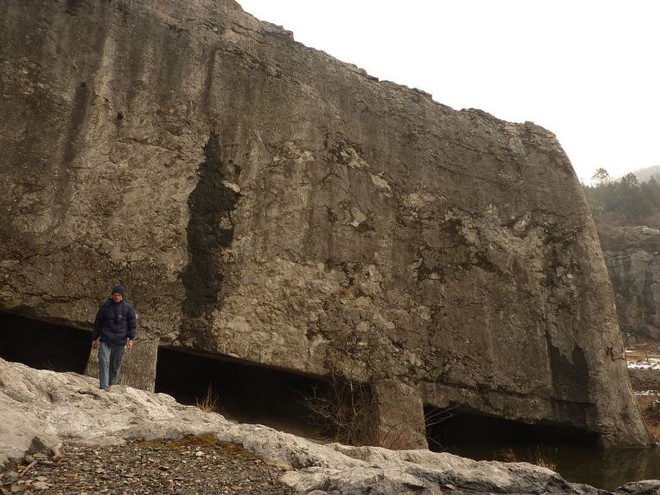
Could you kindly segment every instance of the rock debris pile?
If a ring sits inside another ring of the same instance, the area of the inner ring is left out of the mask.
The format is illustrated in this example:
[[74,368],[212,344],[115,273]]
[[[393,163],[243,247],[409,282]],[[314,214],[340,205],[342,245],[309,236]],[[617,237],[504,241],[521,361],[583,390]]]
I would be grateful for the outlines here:
[[109,495],[148,494],[176,494],[180,495],[197,494],[285,495],[295,493],[279,480],[285,470],[266,463],[237,445],[218,441],[213,435],[187,437],[178,441],[131,441],[124,445],[103,447],[95,446],[73,446],[63,449],[62,454],[53,458],[40,454],[27,457],[28,464],[16,466],[0,475],[0,493],[46,493],[56,495],[105,493]]

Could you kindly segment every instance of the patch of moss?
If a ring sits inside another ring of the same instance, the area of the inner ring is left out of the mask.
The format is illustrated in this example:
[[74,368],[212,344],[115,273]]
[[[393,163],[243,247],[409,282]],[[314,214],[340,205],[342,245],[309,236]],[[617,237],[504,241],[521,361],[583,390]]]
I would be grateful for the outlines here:
[[189,435],[179,439],[166,439],[146,440],[139,443],[138,445],[143,448],[162,449],[193,448],[211,448],[217,450],[222,454],[226,456],[238,456],[249,459],[256,459],[256,457],[241,446],[237,444],[219,441],[215,435],[209,433],[202,435]]

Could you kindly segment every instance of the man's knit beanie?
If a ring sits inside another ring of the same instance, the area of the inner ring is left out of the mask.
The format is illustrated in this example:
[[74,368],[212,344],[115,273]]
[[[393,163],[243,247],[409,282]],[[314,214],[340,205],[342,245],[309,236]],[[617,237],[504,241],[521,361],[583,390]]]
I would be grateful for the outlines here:
[[117,293],[122,295],[124,294],[124,290],[122,286],[120,285],[116,285],[112,290],[111,294],[113,294]]

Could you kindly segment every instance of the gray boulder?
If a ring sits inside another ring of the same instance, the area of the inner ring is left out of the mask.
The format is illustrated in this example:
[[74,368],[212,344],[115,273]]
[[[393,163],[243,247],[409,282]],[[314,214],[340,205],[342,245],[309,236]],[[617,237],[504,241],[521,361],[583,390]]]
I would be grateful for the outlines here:
[[[604,495],[608,493],[588,486],[568,483],[557,474],[547,469],[529,464],[476,461],[445,453],[433,453],[426,450],[395,451],[376,447],[351,447],[335,443],[324,445],[258,425],[232,423],[216,413],[204,412],[194,406],[182,406],[166,395],[120,386],[109,392],[99,391],[91,378],[69,373],[36,370],[0,359],[0,466],[20,460],[27,452],[59,450],[69,445],[119,445],[130,439],[178,438],[191,434],[215,434],[220,440],[236,443],[267,461],[287,468],[282,481],[300,493],[368,494],[441,493],[487,493]],[[648,494],[659,482],[648,481],[628,484],[617,491],[619,495]]]

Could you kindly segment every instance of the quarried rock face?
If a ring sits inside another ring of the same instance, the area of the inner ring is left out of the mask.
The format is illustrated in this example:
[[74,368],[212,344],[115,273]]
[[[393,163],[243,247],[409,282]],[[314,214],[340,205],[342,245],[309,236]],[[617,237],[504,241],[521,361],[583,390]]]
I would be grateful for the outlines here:
[[2,239],[0,303],[1,310],[88,329],[99,302],[117,280],[124,284],[140,315],[140,333],[152,344],[227,355],[251,362],[321,376],[331,373],[376,385],[376,396],[387,397],[392,381],[419,395],[411,402],[437,407],[461,407],[472,412],[525,422],[562,425],[596,435],[607,446],[646,445],[649,440],[630,390],[610,286],[590,215],[571,165],[552,134],[530,123],[509,124],[478,110],[456,111],[435,102],[427,94],[378,80],[351,66],[294,42],[289,32],[247,16],[234,1],[8,1],[0,5],[0,71],[2,78],[0,145],[3,149],[0,232]]
[[612,282],[621,331],[630,343],[640,340],[651,339],[660,340],[660,316],[657,311],[660,306],[660,293],[657,288],[660,278],[660,264],[658,258],[660,251],[660,230],[638,226],[621,228],[611,234],[604,253],[607,268]]

